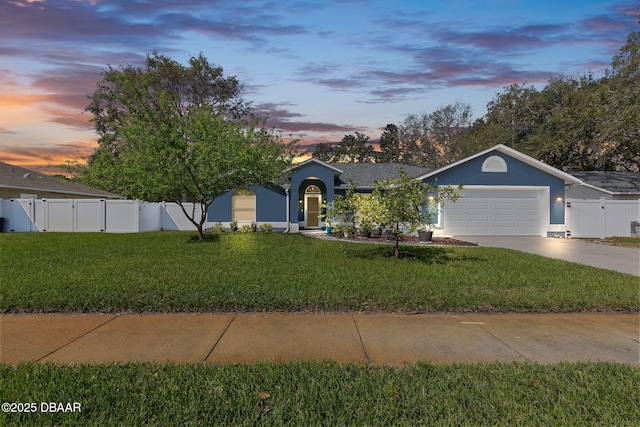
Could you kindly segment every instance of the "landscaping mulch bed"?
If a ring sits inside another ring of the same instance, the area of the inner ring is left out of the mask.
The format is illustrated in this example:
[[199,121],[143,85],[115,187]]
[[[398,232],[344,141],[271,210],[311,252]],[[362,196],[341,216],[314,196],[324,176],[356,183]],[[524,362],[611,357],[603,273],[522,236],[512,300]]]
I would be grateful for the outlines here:
[[[431,242],[420,242],[419,237],[414,235],[408,235],[406,234],[402,236],[401,243],[404,244],[439,245],[464,246],[477,246],[477,244],[447,237],[434,237]],[[343,234],[339,233],[331,233],[332,237],[343,240],[376,243],[394,243],[394,240],[388,240],[387,236],[384,234],[378,237],[372,237],[366,238],[360,237],[359,233],[356,233],[355,237],[351,238],[345,238]]]

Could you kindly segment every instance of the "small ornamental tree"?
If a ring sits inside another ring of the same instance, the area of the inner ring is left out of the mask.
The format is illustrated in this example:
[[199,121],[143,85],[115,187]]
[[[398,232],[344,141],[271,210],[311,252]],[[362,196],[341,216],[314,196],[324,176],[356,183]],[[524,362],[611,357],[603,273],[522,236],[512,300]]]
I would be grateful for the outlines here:
[[[410,177],[403,169],[398,168],[401,177],[382,181],[376,181],[376,187],[372,195],[380,203],[384,225],[391,228],[395,235],[395,257],[400,258],[399,245],[403,229],[413,233],[423,224],[433,225],[434,216],[429,204],[436,204],[447,200],[454,201],[459,198],[459,191],[462,187],[454,188],[450,186],[436,188],[434,183],[425,183]],[[438,195],[433,201],[428,201],[429,194],[435,194],[437,191]]]
[[326,212],[325,222],[337,221],[344,230],[346,231],[355,229],[356,213],[357,207],[358,195],[355,191],[353,185],[350,185],[344,196],[340,194],[336,194],[333,201],[328,208]]
[[[235,78],[223,78],[221,68],[210,65],[202,55],[191,59],[188,68],[168,58],[155,54],[148,58],[146,70],[125,67],[120,70],[111,69],[104,74],[105,80],[99,84],[88,110],[93,113],[97,131],[100,136],[99,146],[83,172],[84,183],[129,197],[150,201],[171,201],[177,203],[196,228],[201,241],[208,208],[215,198],[228,191],[249,186],[268,185],[276,181],[291,162],[293,143],[285,144],[278,133],[257,127],[260,122],[248,116],[250,109],[238,98],[239,88]],[[187,203],[193,203],[193,209],[187,209]]]

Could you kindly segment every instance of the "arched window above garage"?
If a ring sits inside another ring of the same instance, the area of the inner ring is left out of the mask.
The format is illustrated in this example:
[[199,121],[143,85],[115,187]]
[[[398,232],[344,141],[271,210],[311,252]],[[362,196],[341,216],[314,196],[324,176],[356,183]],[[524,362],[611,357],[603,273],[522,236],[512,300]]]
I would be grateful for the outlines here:
[[505,161],[502,157],[493,155],[489,157],[483,162],[482,167],[482,172],[495,173],[503,173],[507,172],[507,165]]

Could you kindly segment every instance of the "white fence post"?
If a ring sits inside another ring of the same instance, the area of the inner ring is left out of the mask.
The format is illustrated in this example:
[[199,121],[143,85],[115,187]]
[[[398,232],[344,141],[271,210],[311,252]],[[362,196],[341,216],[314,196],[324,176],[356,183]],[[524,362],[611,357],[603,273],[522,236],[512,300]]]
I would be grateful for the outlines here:
[[606,218],[607,214],[606,203],[607,202],[605,198],[600,198],[600,232],[600,236],[598,236],[602,239],[609,236],[606,236]]

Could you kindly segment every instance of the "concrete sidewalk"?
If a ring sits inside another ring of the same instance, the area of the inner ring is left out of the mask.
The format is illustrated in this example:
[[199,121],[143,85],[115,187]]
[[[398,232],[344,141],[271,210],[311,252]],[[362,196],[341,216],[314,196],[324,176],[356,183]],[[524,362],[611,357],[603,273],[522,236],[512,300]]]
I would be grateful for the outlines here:
[[528,361],[546,363],[566,361],[613,361],[640,366],[640,313],[609,314],[589,313],[559,314],[478,314],[474,313],[412,314],[375,314],[353,313],[322,314],[282,313],[232,313],[226,314],[104,314],[0,315],[0,362],[14,365],[22,361],[54,362],[68,364],[143,361],[147,362],[206,363],[232,363],[254,361],[320,360],[331,359],[341,363],[354,362],[396,365],[421,361],[440,363],[492,361]]

